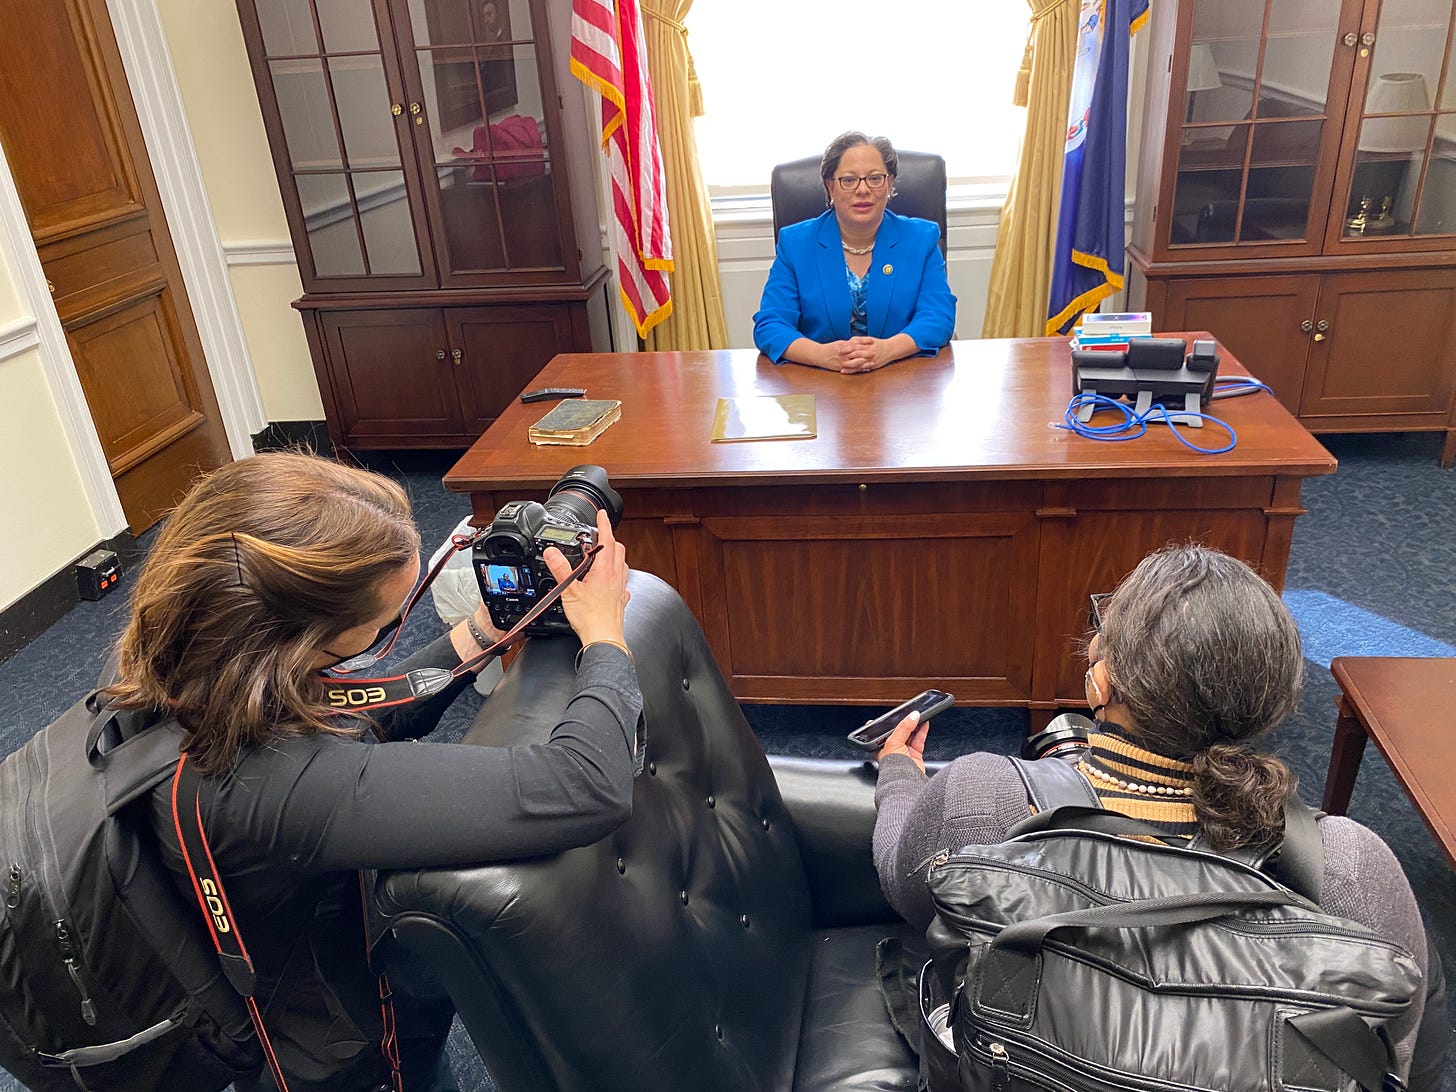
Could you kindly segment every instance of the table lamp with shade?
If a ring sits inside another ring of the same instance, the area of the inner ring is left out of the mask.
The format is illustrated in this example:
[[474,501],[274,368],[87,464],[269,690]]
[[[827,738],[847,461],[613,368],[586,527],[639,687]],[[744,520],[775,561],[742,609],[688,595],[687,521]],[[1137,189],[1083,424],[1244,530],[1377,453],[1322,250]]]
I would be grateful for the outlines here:
[[1378,75],[1372,82],[1364,114],[1403,114],[1408,116],[1364,117],[1357,144],[1359,154],[1352,177],[1346,229],[1351,234],[1381,233],[1391,230],[1397,225],[1393,210],[1411,164],[1413,154],[1425,150],[1430,121],[1430,100],[1425,79],[1420,73],[1395,72]]
[[[1187,108],[1185,124],[1192,123],[1194,114],[1195,94],[1223,87],[1218,67],[1209,43],[1194,43],[1190,48],[1187,84]],[[1183,143],[1188,143],[1199,138],[1198,130],[1184,130]]]

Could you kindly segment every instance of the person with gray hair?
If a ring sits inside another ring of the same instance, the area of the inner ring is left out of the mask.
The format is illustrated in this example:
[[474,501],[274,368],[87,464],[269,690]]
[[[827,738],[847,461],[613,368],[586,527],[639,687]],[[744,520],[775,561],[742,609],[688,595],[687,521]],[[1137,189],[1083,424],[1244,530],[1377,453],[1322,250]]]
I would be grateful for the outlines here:
[[[1210,848],[1224,850],[1262,844],[1282,835],[1285,796],[1294,791],[1295,777],[1283,761],[1255,747],[1297,707],[1305,671],[1297,626],[1277,593],[1245,563],[1206,547],[1186,544],[1150,554],[1106,597],[1101,597],[1086,654],[1085,695],[1097,724],[1077,768],[1106,808],[1154,824],[1175,844],[1199,834]],[[879,753],[874,859],[885,894],[898,913],[917,926],[927,927],[934,913],[922,864],[939,850],[997,843],[1030,812],[1025,786],[1008,758],[983,752],[964,755],[929,777],[922,758],[929,725],[912,714],[899,724]],[[1397,1060],[1410,1089],[1439,1089],[1448,1033],[1441,961],[1428,941],[1410,885],[1389,847],[1375,833],[1345,817],[1325,817],[1318,823],[1323,849],[1322,909],[1364,925],[1410,951],[1426,976],[1426,991],[1395,1028]]]
[[827,208],[819,217],[784,227],[754,323],[754,344],[776,364],[792,362],[847,374],[871,371],[908,356],[935,354],[953,336],[956,299],[949,289],[938,226],[926,220],[898,215],[887,208],[898,172],[898,156],[888,139],[851,131],[836,137],[825,150],[820,167]]

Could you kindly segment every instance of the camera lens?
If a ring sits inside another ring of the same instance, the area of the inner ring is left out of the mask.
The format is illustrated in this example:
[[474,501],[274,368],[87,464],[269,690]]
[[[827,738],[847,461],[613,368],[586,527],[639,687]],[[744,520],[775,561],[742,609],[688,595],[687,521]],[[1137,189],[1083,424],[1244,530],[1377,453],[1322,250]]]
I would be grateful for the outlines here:
[[1090,718],[1074,713],[1067,713],[1054,718],[1048,727],[1026,739],[1021,745],[1020,755],[1023,759],[1032,760],[1048,757],[1066,757],[1073,756],[1087,750],[1089,733],[1096,728]]
[[589,526],[595,525],[597,510],[605,510],[614,529],[621,519],[623,508],[622,497],[610,486],[605,468],[591,464],[584,464],[567,471],[552,489],[545,504],[546,509],[569,521]]

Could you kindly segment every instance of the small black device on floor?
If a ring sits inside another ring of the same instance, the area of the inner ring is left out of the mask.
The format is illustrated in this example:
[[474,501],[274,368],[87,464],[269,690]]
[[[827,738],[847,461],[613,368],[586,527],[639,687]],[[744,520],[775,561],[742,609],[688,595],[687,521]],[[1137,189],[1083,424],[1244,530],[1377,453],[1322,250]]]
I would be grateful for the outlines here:
[[79,597],[88,600],[99,600],[114,588],[119,581],[121,570],[118,554],[110,550],[98,549],[89,554],[75,565]]
[[[1218,368],[1216,342],[1210,339],[1195,340],[1189,352],[1182,338],[1134,338],[1125,351],[1072,350],[1072,395],[1091,394],[1111,399],[1133,399],[1135,415],[1146,415],[1156,400],[1175,410],[1169,422],[1202,428],[1202,418],[1198,416],[1211,398]],[[1097,405],[1090,399],[1078,409],[1077,416],[1081,422],[1090,421]]]
[[524,392],[519,399],[521,403],[528,404],[548,400],[555,400],[584,397],[586,392],[585,388],[565,387],[548,387]]
[[847,738],[856,745],[866,750],[878,750],[900,722],[912,711],[919,711],[921,723],[954,704],[954,695],[940,690],[928,689],[910,700],[879,716],[872,719],[848,734]]

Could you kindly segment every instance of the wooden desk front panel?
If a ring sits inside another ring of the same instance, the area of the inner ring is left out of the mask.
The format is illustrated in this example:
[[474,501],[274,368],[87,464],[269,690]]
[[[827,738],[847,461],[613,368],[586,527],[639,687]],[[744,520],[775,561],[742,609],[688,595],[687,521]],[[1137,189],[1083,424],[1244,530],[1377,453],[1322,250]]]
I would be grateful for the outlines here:
[[[654,573],[676,588],[699,619],[735,697],[750,702],[879,703],[931,685],[949,690],[967,705],[1023,705],[1046,710],[1081,703],[1089,594],[1111,590],[1147,552],[1172,543],[1199,541],[1241,557],[1281,584],[1287,560],[1289,529],[1299,509],[1274,506],[1276,478],[1211,479],[793,486],[764,489],[703,488],[626,490],[620,535],[633,568]],[[504,503],[530,494],[475,494],[476,518],[486,520]]]

